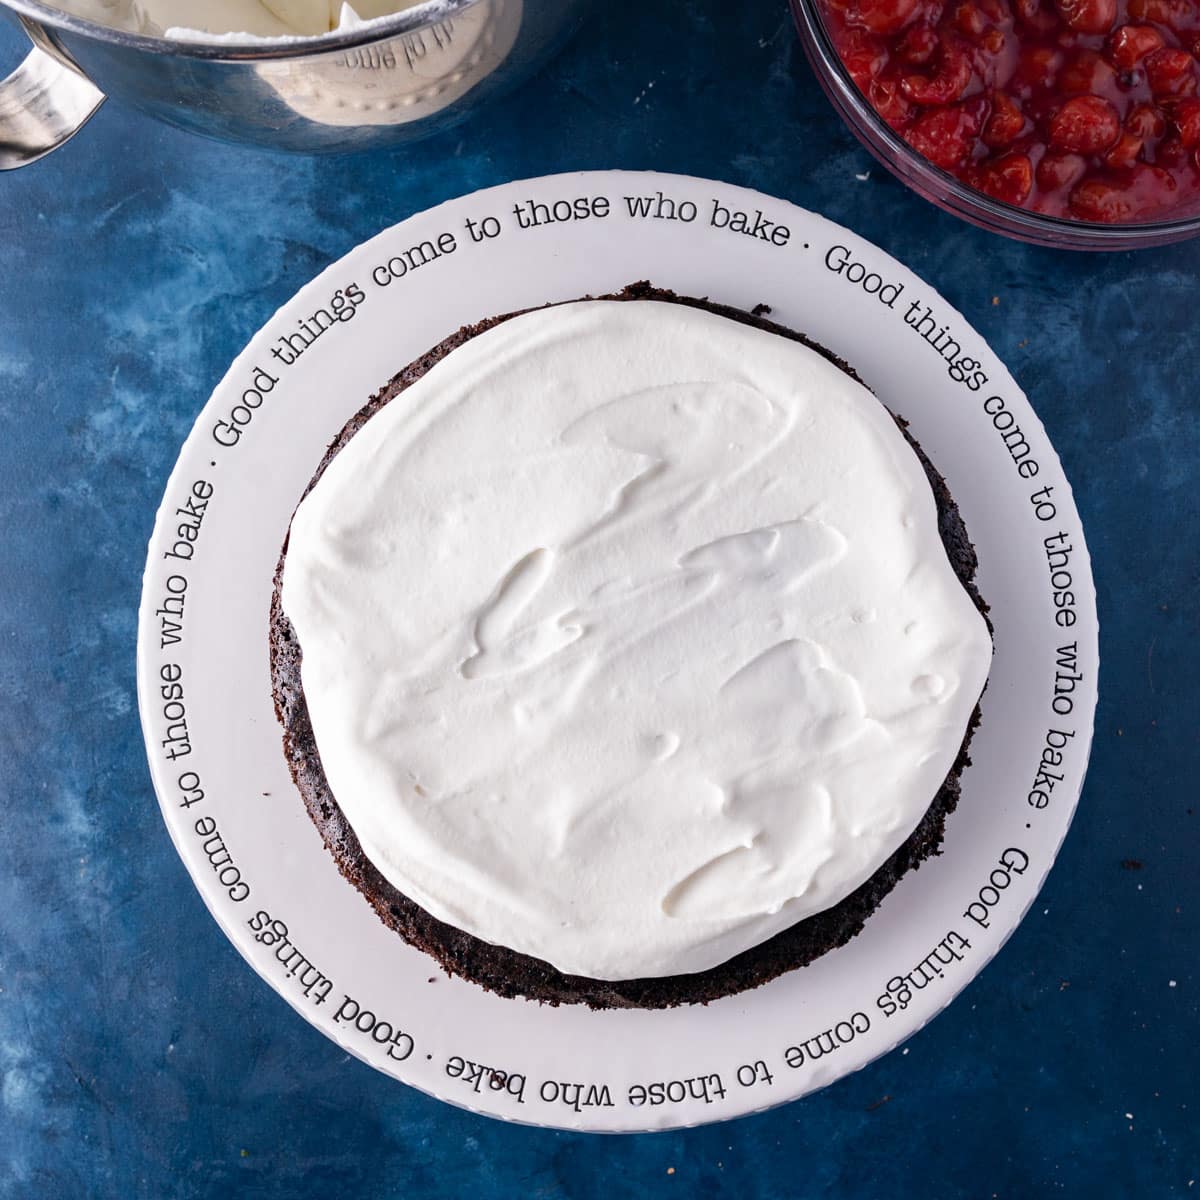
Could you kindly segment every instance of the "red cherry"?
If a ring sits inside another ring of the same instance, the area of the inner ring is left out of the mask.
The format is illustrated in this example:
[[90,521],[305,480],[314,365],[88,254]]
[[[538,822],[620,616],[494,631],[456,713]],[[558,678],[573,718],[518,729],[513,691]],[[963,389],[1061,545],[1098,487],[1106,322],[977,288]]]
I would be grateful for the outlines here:
[[1150,21],[1161,25],[1165,25],[1178,32],[1190,31],[1200,27],[1200,12],[1192,0],[1129,0],[1128,11],[1131,18],[1138,21]]
[[1144,63],[1147,78],[1152,92],[1156,97],[1161,96],[1188,94],[1195,91],[1196,79],[1193,70],[1196,61],[1184,51],[1164,46],[1148,55]]
[[905,133],[906,140],[916,151],[935,165],[950,170],[963,165],[970,153],[972,140],[978,131],[978,123],[973,114],[960,107],[950,106],[931,110],[921,115]]
[[1049,89],[1053,87],[1063,63],[1062,52],[1051,47],[1034,45],[1021,48],[1014,78],[1034,88]]
[[985,95],[977,95],[959,104],[959,107],[973,124],[975,133],[978,134],[991,110],[990,102]]
[[1188,98],[1177,102],[1173,107],[1171,118],[1179,132],[1179,140],[1183,147],[1190,149],[1200,146],[1200,99]]
[[1080,180],[1086,172],[1086,161],[1081,155],[1049,151],[1040,159],[1036,173],[1038,186],[1043,190],[1049,192],[1072,186]]
[[894,130],[899,131],[909,124],[914,115],[914,108],[901,93],[898,78],[886,73],[879,78],[871,81],[867,93],[868,99],[879,116]]
[[1054,13],[1042,8],[1039,0],[1014,0],[1014,10],[1022,21],[1036,32],[1050,34],[1057,28],[1058,20]]
[[940,45],[937,33],[930,26],[918,25],[908,29],[896,44],[895,51],[896,57],[911,65],[923,65],[929,62]]
[[1082,182],[1071,194],[1069,202],[1073,214],[1087,221],[1109,223],[1126,221],[1134,214],[1134,207],[1123,187],[1104,180],[1094,178]]
[[1175,181],[1167,172],[1157,167],[1140,164],[1128,173],[1128,178],[1120,182],[1095,177],[1084,180],[1071,192],[1070,205],[1073,214],[1085,220],[1106,223],[1121,223],[1149,215],[1170,202],[1176,189]]
[[1032,164],[1028,156],[1022,153],[1011,153],[987,163],[979,171],[979,186],[989,195],[1013,205],[1021,205],[1029,196],[1032,190],[1034,173]]
[[847,11],[848,24],[860,26],[875,34],[891,34],[900,31],[916,15],[919,0],[857,0],[856,4]]
[[1115,69],[1095,51],[1084,49],[1076,52],[1062,71],[1058,80],[1059,86],[1066,95],[1085,94],[1098,94],[1111,87],[1116,77]]
[[1181,167],[1186,160],[1187,152],[1178,137],[1171,136],[1163,139],[1158,145],[1154,153],[1155,162],[1161,166],[1173,168]]
[[882,41],[861,29],[849,29],[839,48],[843,63],[861,91],[866,92],[871,81],[879,75],[887,64],[889,56],[887,48]]
[[1076,31],[1091,34],[1107,33],[1117,18],[1117,0],[1055,0],[1058,10],[1066,24]]
[[1146,55],[1163,46],[1164,42],[1161,34],[1151,26],[1125,25],[1115,31],[1111,36],[1108,49],[1108,57],[1115,67],[1124,71],[1132,70]]
[[976,0],[978,6],[986,15],[991,22],[997,25],[1010,22],[1013,14],[1005,0]]
[[954,11],[954,24],[959,31],[973,40],[978,40],[990,23],[987,16],[979,6],[969,0],[958,4]]
[[1130,111],[1125,122],[1125,129],[1143,141],[1159,139],[1165,130],[1166,124],[1165,119],[1160,111],[1151,104],[1138,104]]
[[994,148],[1008,146],[1024,131],[1025,118],[1018,104],[1007,93],[995,92],[992,98],[992,112],[985,125],[981,139],[987,145]]
[[1100,97],[1088,95],[1074,97],[1066,102],[1050,121],[1050,142],[1056,148],[1087,154],[1096,154],[1108,149],[1118,139],[1120,132],[1120,119],[1112,105]]
[[916,104],[933,105],[950,103],[961,98],[972,80],[971,60],[963,46],[944,36],[941,40],[941,50],[933,76],[916,73],[902,77],[901,85],[905,95]]
[[1137,161],[1143,146],[1142,139],[1131,133],[1122,133],[1115,144],[1104,154],[1104,161],[1106,165],[1114,169],[1123,169],[1133,166]]

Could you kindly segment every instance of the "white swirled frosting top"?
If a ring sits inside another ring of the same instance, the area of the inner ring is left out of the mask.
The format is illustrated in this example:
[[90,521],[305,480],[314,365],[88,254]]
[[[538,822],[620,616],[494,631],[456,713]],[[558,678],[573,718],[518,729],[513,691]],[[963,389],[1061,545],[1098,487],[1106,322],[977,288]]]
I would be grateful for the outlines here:
[[370,859],[393,885],[438,918],[481,938],[546,960],[564,972],[609,980],[700,972],[837,902],[866,879],[914,829],[952,765],[989,670],[991,643],[985,623],[954,574],[938,536],[934,500],[918,460],[879,401],[818,354],[784,337],[671,303],[598,301],[542,309],[505,322],[462,345],[373,417],[335,458],[293,518],[281,599],[303,649],[302,679],[321,760],[334,795]]

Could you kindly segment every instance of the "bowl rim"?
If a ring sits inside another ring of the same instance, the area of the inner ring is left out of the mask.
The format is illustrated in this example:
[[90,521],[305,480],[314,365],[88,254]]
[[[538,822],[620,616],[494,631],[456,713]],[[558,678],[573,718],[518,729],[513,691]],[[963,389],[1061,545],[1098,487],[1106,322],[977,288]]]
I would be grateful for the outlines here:
[[919,155],[875,112],[844,66],[822,17],[819,0],[790,0],[793,14],[812,67],[834,106],[877,159],[907,185],[946,210],[990,230],[1042,245],[1087,249],[1114,250],[1162,244],[1200,234],[1200,214],[1158,221],[1100,224],[1033,212],[986,195]]
[[156,55],[222,61],[258,61],[300,57],[348,50],[400,35],[417,32],[447,18],[451,18],[481,2],[477,0],[422,0],[414,6],[350,29],[294,39],[257,41],[240,44],[221,41],[180,41],[122,30],[60,9],[42,0],[0,0],[1,5],[41,26],[83,36],[90,39]]

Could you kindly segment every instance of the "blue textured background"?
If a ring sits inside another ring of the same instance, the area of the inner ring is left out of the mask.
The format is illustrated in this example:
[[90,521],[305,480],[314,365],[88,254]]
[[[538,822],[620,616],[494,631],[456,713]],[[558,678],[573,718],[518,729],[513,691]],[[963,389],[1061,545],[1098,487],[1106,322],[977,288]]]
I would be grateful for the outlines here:
[[[554,66],[484,119],[415,151],[318,161],[274,157],[197,141],[110,106],[70,147],[34,168],[0,178],[0,782],[0,1198],[365,1197],[596,1198],[716,1194],[743,1197],[1200,1197],[1200,977],[1198,552],[1200,548],[1200,244],[1103,258],[1035,250],[970,229],[915,198],[875,167],[828,107],[807,70],[780,0],[612,0]],[[1074,482],[1094,558],[1102,627],[1102,693],[1092,767],[1077,820],[1040,902],[1003,952],[941,1018],[899,1051],[817,1096],[759,1117],[686,1133],[605,1139],[509,1127],[441,1105],[372,1072],[314,1032],[246,968],[212,923],[168,842],[147,777],[134,699],[135,612],[146,541],[168,471],[195,414],[237,350],[282,301],[324,265],[382,227],[443,199],[511,178],[597,167],[661,168],[747,184],[814,208],[876,241],[941,289],[1008,362],[1043,418]],[[0,29],[0,62],[14,65],[21,50],[10,28]]]

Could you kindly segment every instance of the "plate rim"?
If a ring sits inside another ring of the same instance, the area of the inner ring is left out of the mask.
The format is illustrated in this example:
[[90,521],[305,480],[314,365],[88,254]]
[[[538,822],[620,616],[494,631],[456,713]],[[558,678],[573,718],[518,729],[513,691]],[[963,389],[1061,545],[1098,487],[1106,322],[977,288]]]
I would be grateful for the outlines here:
[[[628,179],[649,180],[659,184],[705,185],[819,220],[869,246],[925,284],[947,318],[972,333],[991,351],[989,341],[932,285],[887,250],[835,221],[785,198],[719,179],[653,170],[599,169],[570,171],[508,181],[452,197],[393,222],[327,263],[261,322],[200,405],[165,482],[149,539],[138,608],[136,662],[138,713],[153,788],[170,840],[192,884],[222,933],[258,977],[304,1021],[342,1050],[375,1070],[444,1103],[481,1116],[534,1128],[611,1134],[669,1132],[753,1116],[812,1095],[874,1063],[920,1032],[988,968],[1029,914],[1053,868],[1078,811],[1094,745],[1096,713],[1100,688],[1100,620],[1091,554],[1071,483],[1040,416],[1001,358],[993,353],[1054,457],[1079,536],[1075,562],[1086,585],[1088,660],[1094,671],[1093,699],[1078,733],[1083,738],[1078,777],[1048,859],[1020,912],[1015,910],[998,942],[976,957],[962,980],[949,980],[942,998],[916,1023],[898,1028],[896,1037],[879,1039],[862,1060],[835,1073],[832,1078],[807,1083],[765,1102],[694,1119],[655,1124],[594,1125],[528,1118],[477,1106],[452,1093],[439,1091],[381,1068],[336,1028],[326,1028],[250,954],[253,943],[218,907],[216,890],[203,887],[193,871],[159,775],[164,768],[152,752],[156,714],[150,697],[153,650],[151,643],[152,585],[158,560],[153,556],[180,481],[190,473],[191,460],[203,438],[202,422],[214,399],[232,384],[280,316],[320,292],[325,281],[351,258],[384,241],[410,222],[431,219],[470,200],[484,199],[519,187],[538,188],[570,181],[594,181],[598,187]],[[665,1019],[679,1009],[655,1010]]]

